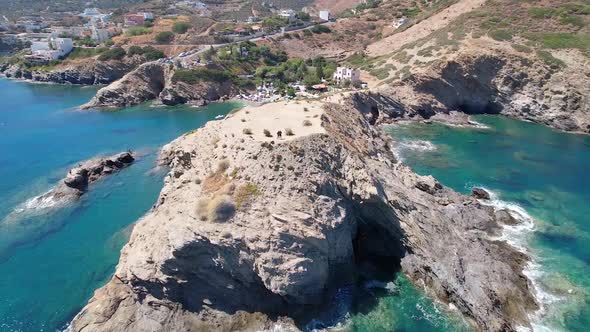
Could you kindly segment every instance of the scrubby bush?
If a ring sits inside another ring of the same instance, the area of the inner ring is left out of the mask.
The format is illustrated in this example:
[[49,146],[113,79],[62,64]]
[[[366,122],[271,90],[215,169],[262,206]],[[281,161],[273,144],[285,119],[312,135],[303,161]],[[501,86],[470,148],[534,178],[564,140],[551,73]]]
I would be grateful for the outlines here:
[[312,126],[312,122],[308,120],[304,120],[303,122],[303,126],[310,127],[308,126]]
[[332,30],[328,27],[324,25],[317,25],[312,28],[311,27],[311,32],[318,34],[325,33],[330,33],[331,31]]
[[139,26],[137,27],[133,27],[129,28],[126,32],[127,35],[132,36],[136,36],[149,34],[153,31],[151,29],[144,27]]
[[201,68],[200,69],[186,70],[176,70],[173,76],[173,81],[179,81],[187,83],[192,84],[196,83],[200,81],[205,81],[224,82],[233,78],[230,74],[224,71]]
[[148,61],[160,59],[165,57],[165,54],[161,51],[151,46],[142,47],[133,45],[129,48],[127,53],[129,56],[138,55],[143,55]]
[[238,209],[242,207],[247,201],[249,201],[251,197],[255,196],[260,194],[258,188],[255,184],[251,183],[247,183],[237,188],[234,194],[234,199],[236,203],[236,205]]
[[242,134],[251,135],[253,134],[251,129],[247,128],[244,128],[242,132],[244,133]]
[[266,137],[272,137],[272,135],[268,129],[264,129],[263,132]]
[[293,136],[295,135],[292,129],[290,128],[286,128],[285,130],[285,134],[288,136]]
[[98,60],[102,61],[115,60],[119,60],[123,59],[126,55],[127,54],[125,50],[123,48],[119,47],[115,47],[102,52],[98,58]]
[[187,32],[192,26],[189,22],[176,22],[173,24],[172,31],[175,33],[179,34],[183,34]]
[[170,43],[174,38],[174,33],[170,31],[164,31],[159,33],[154,37],[154,38],[156,42],[164,44]]

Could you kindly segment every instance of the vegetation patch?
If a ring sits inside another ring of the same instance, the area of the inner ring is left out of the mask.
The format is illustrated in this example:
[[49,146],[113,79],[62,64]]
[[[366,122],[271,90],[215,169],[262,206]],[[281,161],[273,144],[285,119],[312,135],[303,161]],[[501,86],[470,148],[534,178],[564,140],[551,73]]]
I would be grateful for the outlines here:
[[552,49],[575,48],[583,50],[590,50],[590,34],[559,33],[527,33],[525,37],[540,44],[542,47]]
[[123,48],[119,47],[114,47],[102,52],[98,58],[99,61],[120,60],[122,60],[127,54],[125,50]]
[[165,31],[158,33],[154,38],[156,42],[163,44],[167,44],[171,42],[174,38],[174,33],[170,31]]
[[202,68],[187,70],[189,69],[182,69],[176,70],[172,78],[173,82],[182,82],[192,84],[203,81],[223,83],[222,82],[232,79],[233,76],[222,70],[206,69]]
[[176,22],[173,24],[172,31],[175,33],[179,34],[183,34],[187,32],[192,26],[191,23],[187,22]]
[[131,36],[137,36],[150,34],[153,31],[150,29],[145,27],[139,26],[137,27],[133,27],[129,28],[126,32],[126,35]]
[[252,183],[247,183],[241,186],[240,186],[235,190],[234,195],[234,200],[238,209],[242,207],[250,201],[252,197],[260,195],[260,191],[256,185]]
[[538,51],[537,52],[537,56],[544,62],[548,65],[555,68],[565,66],[564,62],[554,57],[550,52],[544,50],[540,50]]

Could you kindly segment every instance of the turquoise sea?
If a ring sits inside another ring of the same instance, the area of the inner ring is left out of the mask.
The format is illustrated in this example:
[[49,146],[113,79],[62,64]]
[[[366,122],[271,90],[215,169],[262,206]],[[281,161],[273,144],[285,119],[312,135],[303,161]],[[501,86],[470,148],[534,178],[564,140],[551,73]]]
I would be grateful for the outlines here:
[[[157,149],[182,134],[200,126],[219,115],[224,115],[239,105],[235,103],[215,104],[201,109],[187,108],[168,108],[158,109],[147,106],[136,107],[117,112],[77,111],[75,107],[88,101],[96,93],[96,88],[33,84],[0,79],[0,207],[0,331],[54,331],[62,329],[91,296],[94,290],[104,284],[110,277],[118,260],[120,250],[126,241],[132,223],[147,212],[156,199],[162,186],[163,173],[154,169]],[[141,157],[137,163],[115,175],[97,183],[81,201],[66,208],[55,211],[47,210],[40,214],[23,209],[23,202],[47,191],[64,176],[69,168],[78,162],[102,154],[113,154],[127,149],[138,151]]]
[[[185,107],[153,108],[144,105],[115,112],[77,111],[75,107],[92,98],[97,88],[32,84],[0,79],[0,215],[0,331],[61,331],[94,292],[110,278],[133,223],[150,209],[162,187],[163,171],[154,168],[157,150],[165,143],[239,106],[234,103],[217,104],[199,109]],[[493,191],[498,199],[525,209],[535,220],[535,231],[515,236],[515,241],[523,243],[536,260],[531,272],[547,300],[553,302],[539,322],[562,330],[579,331],[589,325],[590,249],[586,247],[590,227],[586,222],[590,213],[590,178],[583,172],[590,167],[590,141],[589,137],[558,133],[544,127],[497,117],[477,117],[490,129],[466,129],[418,124],[393,126],[389,130],[398,141],[397,150],[406,163],[422,174],[432,174],[448,186],[467,193],[473,185],[481,185]],[[335,303],[335,311],[350,310],[344,329],[356,331],[470,331],[458,316],[443,311],[402,276],[386,282],[370,282],[363,297],[352,299],[345,289]],[[138,150],[140,157],[136,164],[96,184],[80,202],[58,210],[28,211],[25,206],[28,200],[47,191],[64,176],[70,166],[99,154],[111,154],[128,149]]]
[[495,205],[508,207],[531,219],[532,227],[526,227],[526,223],[518,227],[506,230],[504,238],[528,253],[534,260],[525,273],[533,280],[537,290],[537,296],[544,305],[543,310],[535,314],[535,331],[587,331],[590,324],[590,174],[590,136],[562,133],[540,125],[494,116],[475,116],[475,120],[482,124],[481,128],[459,128],[436,124],[407,123],[391,126],[386,129],[396,140],[396,152],[402,160],[420,174],[427,175],[431,174],[444,184],[460,192],[468,194],[473,186],[482,186],[493,192]]

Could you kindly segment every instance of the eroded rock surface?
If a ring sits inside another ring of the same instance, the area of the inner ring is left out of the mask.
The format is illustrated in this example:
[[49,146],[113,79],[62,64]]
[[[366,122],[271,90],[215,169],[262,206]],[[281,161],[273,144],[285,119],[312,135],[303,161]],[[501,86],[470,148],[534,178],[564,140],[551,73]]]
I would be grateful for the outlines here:
[[205,105],[212,101],[216,101],[236,94],[237,90],[230,80],[224,82],[202,81],[192,84],[176,81],[173,78],[176,68],[172,65],[157,61],[153,61],[142,65],[119,80],[99,90],[94,98],[81,108],[87,109],[101,107],[125,107],[135,105],[152,100],[162,104],[169,105],[188,104],[200,106]]
[[[494,209],[444,187],[431,177],[418,176],[397,161],[391,151],[391,139],[373,127],[351,101],[340,105],[327,103],[321,116],[323,129],[315,133],[286,140],[237,133],[224,121],[210,122],[203,128],[180,138],[163,148],[161,161],[171,167],[160,196],[152,211],[137,223],[110,282],[99,290],[71,324],[74,331],[258,331],[279,324],[286,330],[301,330],[317,310],[331,299],[338,288],[355,280],[359,275],[380,265],[399,268],[417,284],[442,301],[452,303],[481,330],[512,331],[518,326],[529,326],[528,313],[538,307],[522,272],[528,258],[505,243],[489,239],[500,228]],[[276,115],[265,118],[272,127],[272,119],[282,117],[278,104]]]
[[563,131],[590,133],[590,71],[584,66],[580,72],[568,67],[557,69],[535,60],[508,54],[484,52],[467,52],[458,54],[448,60],[439,61],[429,67],[398,82],[383,86],[377,90],[359,97],[357,101],[378,109],[382,121],[405,119],[437,119],[447,122],[462,120],[463,124],[470,125],[467,118],[448,117],[454,113],[477,114],[501,114],[518,119],[540,123]]

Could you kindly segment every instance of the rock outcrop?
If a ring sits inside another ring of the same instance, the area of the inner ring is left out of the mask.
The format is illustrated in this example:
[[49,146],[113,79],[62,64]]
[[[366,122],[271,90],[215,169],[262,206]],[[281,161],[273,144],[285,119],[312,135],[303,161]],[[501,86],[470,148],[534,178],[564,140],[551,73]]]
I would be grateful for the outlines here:
[[188,104],[201,106],[213,101],[219,100],[227,96],[233,96],[238,92],[230,80],[224,82],[202,81],[192,84],[180,82],[173,79],[175,69],[174,65],[169,64],[158,61],[154,61],[141,65],[135,70],[127,74],[121,79],[98,91],[95,97],[88,103],[81,107],[85,109],[101,107],[126,107],[153,100],[166,105]]
[[108,157],[90,159],[69,170],[67,175],[55,188],[43,195],[35,198],[40,201],[45,201],[49,200],[66,202],[76,200],[87,192],[89,185],[98,180],[104,177],[114,173],[125,167],[133,163],[135,159],[130,152],[123,152],[116,155]]
[[119,79],[138,65],[141,60],[134,58],[129,58],[124,61],[100,61],[93,59],[73,63],[69,65],[60,66],[53,70],[31,70],[24,66],[19,64],[12,65],[6,64],[0,64],[0,73],[8,78],[23,79],[31,80],[37,82],[42,82],[64,84],[87,85],[92,85],[109,84]]
[[[162,162],[172,167],[158,201],[150,212],[137,223],[110,282],[99,290],[71,324],[72,331],[253,331],[267,329],[278,323],[286,331],[303,329],[324,304],[329,303],[338,288],[381,269],[399,269],[435,297],[456,307],[480,329],[488,331],[513,331],[519,326],[529,326],[528,313],[538,308],[522,270],[529,259],[504,242],[490,239],[502,229],[496,211],[473,198],[461,195],[443,186],[431,177],[418,176],[407,167],[397,162],[391,150],[391,139],[370,124],[350,101],[343,104],[326,104],[321,118],[322,129],[305,136],[280,139],[249,134],[232,127],[237,121],[216,121],[167,145],[162,152]],[[263,116],[264,125],[273,130],[285,111],[277,104],[276,113]]]
[[422,72],[411,75],[400,82],[394,83],[371,96],[372,103],[380,108],[383,121],[402,119],[429,119],[440,115],[447,115],[454,111],[470,114],[500,114],[523,120],[536,122],[566,131],[590,133],[590,72],[576,72],[572,69],[561,69],[553,68],[540,61],[507,54],[482,52],[459,54],[449,60],[438,62]]

